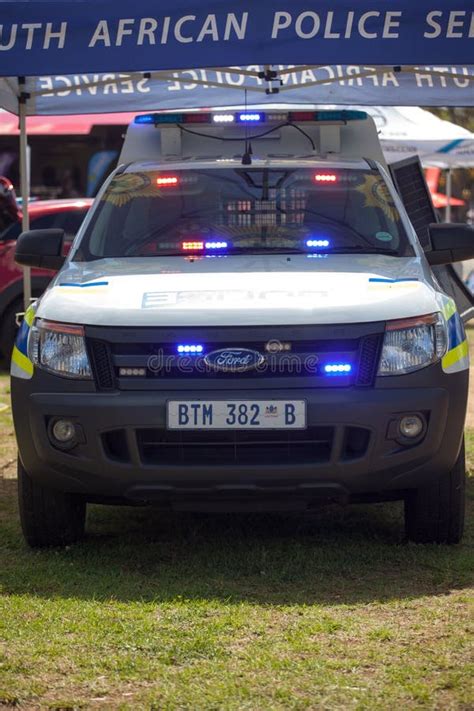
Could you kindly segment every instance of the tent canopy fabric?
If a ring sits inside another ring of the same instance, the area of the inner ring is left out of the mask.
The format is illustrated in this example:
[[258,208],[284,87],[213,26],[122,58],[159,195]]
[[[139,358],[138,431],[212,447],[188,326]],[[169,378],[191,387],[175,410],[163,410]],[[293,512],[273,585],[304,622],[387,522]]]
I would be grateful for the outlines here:
[[386,105],[474,105],[474,72],[472,46],[474,35],[474,12],[471,0],[430,0],[358,0],[323,0],[319,2],[268,0],[234,2],[230,0],[141,0],[130,4],[129,0],[0,0],[2,11],[0,29],[0,107],[18,114],[21,99],[26,116],[219,106],[244,103],[244,89],[260,103],[291,94],[292,103],[316,103]]
[[[19,97],[24,95],[26,115],[48,115],[134,111],[146,111],[159,109],[198,108],[243,105],[246,93],[249,103],[319,103],[344,105],[359,104],[381,106],[395,105],[432,106],[474,106],[474,66],[409,66],[339,65],[273,65],[271,69],[256,65],[244,65],[214,69],[192,69],[168,72],[49,75],[26,78],[22,86],[16,77],[0,78],[0,106],[13,113],[19,113]],[[274,78],[267,81],[263,75]]]
[[17,75],[34,76],[53,74],[60,66],[63,73],[186,69],[192,67],[219,67],[224,56],[226,65],[245,64],[249,60],[261,64],[273,64],[277,62],[314,63],[315,57],[323,57],[325,62],[384,64],[398,65],[435,64],[441,56],[447,65],[463,64],[472,55],[473,11],[471,0],[432,0],[387,0],[376,2],[369,0],[322,0],[318,3],[296,0],[289,3],[282,0],[241,0],[238,4],[233,0],[142,0],[131,3],[127,0],[17,0],[2,2],[0,76],[9,76],[13,66]]

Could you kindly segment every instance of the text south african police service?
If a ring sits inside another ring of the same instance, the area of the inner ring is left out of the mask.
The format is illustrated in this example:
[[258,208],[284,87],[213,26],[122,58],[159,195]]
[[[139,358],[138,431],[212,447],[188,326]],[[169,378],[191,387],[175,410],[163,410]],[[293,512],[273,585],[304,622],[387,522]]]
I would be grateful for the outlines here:
[[[168,16],[156,17],[122,18],[113,21],[99,20],[86,40],[88,48],[154,45],[165,45],[171,42],[186,44],[193,43],[244,40],[252,24],[252,12],[234,13],[188,14],[173,18]],[[367,40],[388,39],[398,39],[403,36],[404,11],[400,10],[336,11],[317,12],[308,10],[299,13],[276,11],[270,15],[268,25],[268,37],[272,40],[285,39],[292,35],[303,40],[317,38],[327,40],[343,40],[357,37]],[[0,51],[21,48],[25,50],[57,48],[62,49],[67,46],[68,34],[68,21],[58,22],[31,22],[0,24]],[[459,10],[444,11],[432,10],[426,14],[422,37],[427,40],[436,38],[459,39],[474,38],[474,12]]]

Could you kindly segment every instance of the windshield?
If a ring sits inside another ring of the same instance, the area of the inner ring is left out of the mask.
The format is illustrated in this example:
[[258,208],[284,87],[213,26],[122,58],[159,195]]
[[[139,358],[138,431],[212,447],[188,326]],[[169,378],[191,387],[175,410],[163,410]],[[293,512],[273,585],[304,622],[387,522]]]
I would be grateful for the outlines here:
[[102,197],[74,258],[88,260],[106,257],[139,257],[206,254],[275,253],[348,253],[352,252],[383,253],[401,256],[412,252],[397,209],[382,177],[377,171],[338,168],[330,169],[256,168],[243,166],[238,168],[127,172],[115,176]]

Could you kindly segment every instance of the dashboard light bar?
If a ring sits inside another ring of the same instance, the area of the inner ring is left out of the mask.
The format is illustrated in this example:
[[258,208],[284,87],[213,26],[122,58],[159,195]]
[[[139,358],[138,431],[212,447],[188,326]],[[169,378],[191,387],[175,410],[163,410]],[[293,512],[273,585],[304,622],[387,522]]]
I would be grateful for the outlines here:
[[318,173],[314,175],[314,177],[315,182],[329,183],[333,183],[337,182],[337,175],[335,174],[322,173]]
[[179,182],[178,177],[174,176],[161,176],[156,179],[156,181],[157,185],[161,187],[177,186]]
[[189,355],[197,355],[202,353],[204,349],[203,345],[199,344],[183,344],[177,346],[177,351],[180,355],[184,354]]
[[351,373],[352,369],[352,365],[348,363],[336,363],[332,364],[328,364],[324,365],[324,371],[326,375],[347,375]]
[[330,242],[326,239],[308,239],[306,242],[306,246],[310,248],[324,248],[329,247]]
[[202,241],[186,241],[182,243],[182,249],[187,251],[192,250],[203,250],[204,248],[204,242]]

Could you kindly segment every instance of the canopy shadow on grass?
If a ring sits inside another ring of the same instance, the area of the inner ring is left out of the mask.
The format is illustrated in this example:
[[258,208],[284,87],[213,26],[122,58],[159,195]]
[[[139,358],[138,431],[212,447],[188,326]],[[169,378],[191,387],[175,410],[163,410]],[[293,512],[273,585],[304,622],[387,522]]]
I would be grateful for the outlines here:
[[[66,549],[30,551],[21,538],[16,507],[16,480],[0,480],[0,582],[4,593],[54,598],[58,597],[97,600],[169,602],[179,599],[227,601],[231,604],[249,602],[261,605],[321,604],[330,606],[417,598],[428,595],[443,595],[466,586],[473,580],[472,539],[468,532],[461,546],[412,545],[403,542],[402,504],[338,507],[324,507],[309,516],[285,515],[222,515],[166,514],[150,508],[90,507],[86,541]],[[471,481],[471,509],[474,488]]]

